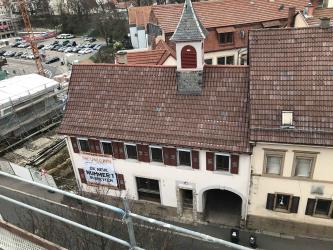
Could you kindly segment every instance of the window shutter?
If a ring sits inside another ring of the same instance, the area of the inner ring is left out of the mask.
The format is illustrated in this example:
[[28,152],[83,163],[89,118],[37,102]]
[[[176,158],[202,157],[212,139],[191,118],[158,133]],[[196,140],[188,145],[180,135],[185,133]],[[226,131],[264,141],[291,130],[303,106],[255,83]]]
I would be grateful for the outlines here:
[[206,170],[213,171],[214,171],[214,153],[212,152],[206,152]]
[[110,143],[112,144],[113,156],[115,158],[119,158],[119,155],[118,144],[119,143],[115,142]]
[[70,137],[71,142],[73,149],[74,153],[79,153],[79,150],[77,141],[76,137]]
[[271,210],[275,209],[274,208],[275,194],[271,193],[269,193],[267,194],[266,209]]
[[293,213],[298,213],[298,209],[299,205],[300,197],[294,196],[292,198],[290,212]]
[[307,204],[306,208],[305,215],[311,215],[311,216],[313,215],[316,201],[316,199],[314,199],[308,198]]
[[173,148],[163,147],[163,152],[164,164],[167,165],[173,166],[177,166],[176,148]]
[[123,174],[116,174],[117,176],[117,185],[118,189],[123,190],[125,190],[126,189],[125,184],[124,178]]
[[124,144],[123,142],[118,142],[118,149],[119,159],[125,159]]
[[195,169],[199,169],[199,152],[194,150],[192,150],[192,168]]
[[101,154],[101,151],[100,144],[99,140],[92,139],[88,139],[89,147],[91,152],[94,153]]
[[231,173],[234,174],[238,174],[239,170],[239,155],[231,155]]
[[150,162],[149,151],[149,147],[148,145],[138,144],[137,143],[138,153],[138,160],[141,161],[146,162]]
[[86,177],[85,176],[84,169],[80,168],[78,168],[79,175],[80,177],[81,183],[83,183],[87,184]]
[[112,142],[112,146],[113,154],[114,158],[121,159],[125,159],[124,146],[125,145],[121,142]]

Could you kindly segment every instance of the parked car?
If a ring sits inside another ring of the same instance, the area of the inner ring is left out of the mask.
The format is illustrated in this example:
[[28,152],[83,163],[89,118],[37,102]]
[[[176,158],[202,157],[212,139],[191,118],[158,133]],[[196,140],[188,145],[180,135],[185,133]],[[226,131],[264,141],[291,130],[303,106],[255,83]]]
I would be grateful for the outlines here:
[[7,52],[5,50],[1,50],[0,52],[0,56],[2,56]]
[[95,42],[96,40],[96,38],[94,37],[87,37],[83,40],[86,41],[91,42]]
[[24,53],[21,51],[17,52],[16,51],[15,57],[22,57],[20,56]]
[[71,42],[68,40],[64,40],[66,41],[63,41],[62,45],[65,46]]
[[24,52],[21,56],[22,59],[24,59],[30,54],[28,52]]
[[72,52],[73,48],[72,47],[68,47],[63,51],[66,53]]
[[59,52],[64,52],[66,48],[66,47],[63,46],[59,48],[58,51]]
[[14,47],[12,48],[17,47],[21,44],[21,43],[22,42],[18,42],[14,43],[11,47]]
[[60,44],[58,43],[60,42],[55,40],[51,45],[55,45]]
[[94,50],[98,50],[103,46],[101,44],[97,44],[93,47]]
[[46,46],[42,44],[41,44],[36,47],[39,49],[41,49]]
[[71,39],[75,37],[73,34],[60,34],[55,38],[60,39]]
[[61,60],[60,59],[59,57],[53,57],[51,58],[44,63],[49,64],[50,64]]
[[92,49],[97,45],[93,43],[94,44],[92,44],[88,47]]
[[55,51],[57,51],[61,46],[60,45],[56,45],[50,50]]
[[4,53],[4,56],[9,57],[13,57],[14,56],[16,52],[12,51],[6,51],[8,52]]
[[81,50],[77,53],[82,54],[86,54],[91,53],[94,51],[90,48],[85,48]]
[[30,46],[28,43],[20,43],[22,44],[18,45],[18,48],[26,48]]
[[75,46],[72,50],[72,52],[77,53],[82,49],[78,46],[76,48]]
[[49,50],[53,48],[55,46],[51,44],[48,45],[47,44],[44,48],[45,50]]
[[31,53],[26,56],[27,59],[31,59],[31,60],[35,58],[33,54],[31,54]]

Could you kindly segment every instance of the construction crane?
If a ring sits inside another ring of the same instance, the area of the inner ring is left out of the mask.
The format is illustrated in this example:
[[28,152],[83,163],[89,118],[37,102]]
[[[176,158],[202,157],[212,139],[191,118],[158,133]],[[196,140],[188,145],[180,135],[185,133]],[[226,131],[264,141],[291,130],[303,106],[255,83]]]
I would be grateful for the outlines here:
[[44,69],[41,60],[40,56],[32,29],[30,20],[28,12],[28,8],[27,5],[26,0],[18,0],[18,2],[21,14],[23,19],[25,30],[27,32],[29,41],[36,65],[38,73],[43,76],[45,76]]

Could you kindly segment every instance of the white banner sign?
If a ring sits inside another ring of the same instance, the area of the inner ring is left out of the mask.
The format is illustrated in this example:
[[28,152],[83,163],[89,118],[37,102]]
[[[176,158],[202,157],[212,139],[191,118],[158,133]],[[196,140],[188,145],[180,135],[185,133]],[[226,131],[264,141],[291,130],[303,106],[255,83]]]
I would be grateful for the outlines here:
[[89,156],[86,155],[82,156],[85,175],[87,183],[92,183],[96,184],[105,185],[117,186],[117,180],[112,161],[112,158],[99,157],[95,156]]

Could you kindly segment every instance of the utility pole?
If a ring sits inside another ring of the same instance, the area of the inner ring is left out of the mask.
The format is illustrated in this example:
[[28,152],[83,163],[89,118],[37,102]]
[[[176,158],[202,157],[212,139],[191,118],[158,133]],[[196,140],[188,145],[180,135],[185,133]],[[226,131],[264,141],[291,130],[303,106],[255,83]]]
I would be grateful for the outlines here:
[[134,230],[132,218],[129,215],[130,213],[128,201],[126,197],[123,200],[124,207],[125,213],[123,219],[125,222],[127,226],[128,230],[129,238],[131,246],[131,249],[135,249],[136,247],[136,242]]

